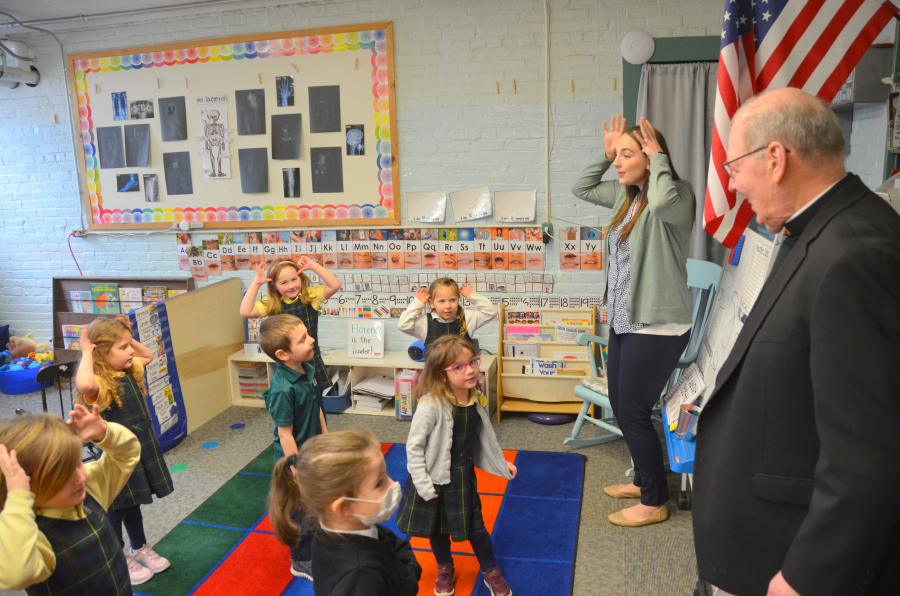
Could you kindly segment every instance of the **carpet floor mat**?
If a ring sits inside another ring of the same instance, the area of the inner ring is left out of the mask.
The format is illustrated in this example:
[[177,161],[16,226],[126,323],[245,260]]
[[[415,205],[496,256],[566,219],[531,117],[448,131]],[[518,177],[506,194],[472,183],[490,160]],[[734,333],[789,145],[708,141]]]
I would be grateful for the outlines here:
[[[273,466],[273,448],[269,447],[188,516],[153,548],[171,561],[171,568],[134,589],[138,596],[313,596],[312,582],[291,576],[288,549],[278,542],[266,514],[266,499]],[[496,560],[516,596],[567,596],[571,595],[584,475],[584,457],[574,454],[504,450],[505,457],[519,468],[517,478],[510,481],[476,470],[484,520],[492,536]],[[457,596],[490,596],[469,543],[452,543]],[[414,537],[409,540],[423,569],[419,596],[432,596],[437,567],[427,539]],[[382,444],[389,475],[403,485],[407,479],[405,444]],[[396,529],[396,515],[384,525],[405,538],[410,538]]]

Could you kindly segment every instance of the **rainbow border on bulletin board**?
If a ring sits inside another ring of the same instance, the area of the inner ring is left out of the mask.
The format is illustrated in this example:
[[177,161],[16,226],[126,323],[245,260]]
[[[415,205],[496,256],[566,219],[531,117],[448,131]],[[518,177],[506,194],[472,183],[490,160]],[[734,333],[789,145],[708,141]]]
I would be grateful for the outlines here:
[[[127,223],[275,221],[328,220],[388,218],[394,217],[389,96],[386,31],[382,29],[369,30],[186,48],[181,49],[87,59],[74,61],[75,78],[86,170],[87,184],[94,223]],[[103,209],[98,179],[99,159],[94,136],[86,73],[126,70],[210,62],[348,51],[371,50],[376,143],[380,204],[257,206],[188,208],[151,208],[129,210]]]

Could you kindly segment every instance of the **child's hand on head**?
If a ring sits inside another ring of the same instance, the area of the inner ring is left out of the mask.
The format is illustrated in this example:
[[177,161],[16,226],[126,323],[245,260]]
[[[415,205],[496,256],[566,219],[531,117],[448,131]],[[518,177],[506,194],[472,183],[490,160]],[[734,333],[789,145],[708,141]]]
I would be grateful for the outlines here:
[[416,291],[416,297],[417,299],[424,304],[428,302],[430,296],[429,293],[428,288],[423,287]]
[[7,492],[20,491],[30,492],[30,478],[21,467],[18,463],[15,450],[8,451],[5,445],[0,444],[0,473],[2,473],[6,483]]
[[271,278],[266,276],[266,267],[265,263],[258,263],[255,268],[256,272],[255,274],[254,283],[259,285],[263,285],[271,281]]
[[70,419],[66,419],[66,423],[77,431],[83,441],[100,442],[105,438],[107,430],[106,422],[101,418],[98,404],[94,404],[91,412],[86,407],[80,404],[75,404],[73,410],[69,412]]
[[115,317],[115,319],[122,322],[128,326],[129,328],[133,328],[133,325],[128,316],[117,316],[119,317]]
[[517,467],[512,463],[507,461],[507,465],[510,472],[513,478],[515,478],[517,474]]
[[96,346],[96,345],[90,342],[89,336],[89,332],[88,328],[90,325],[84,324],[81,329],[80,346],[83,353],[91,353]]
[[459,291],[462,296],[467,297],[475,291],[472,287],[470,282],[467,281],[459,286]]

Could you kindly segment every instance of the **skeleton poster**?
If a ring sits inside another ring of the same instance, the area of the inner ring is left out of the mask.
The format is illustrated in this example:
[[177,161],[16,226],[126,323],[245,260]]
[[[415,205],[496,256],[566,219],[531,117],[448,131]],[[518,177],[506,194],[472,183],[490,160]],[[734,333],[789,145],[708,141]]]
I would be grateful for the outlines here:
[[200,109],[201,129],[203,135],[197,139],[203,144],[200,152],[202,163],[204,178],[209,179],[215,179],[220,178],[227,179],[232,177],[230,165],[231,155],[229,149],[231,129],[227,127],[227,106],[215,106]]

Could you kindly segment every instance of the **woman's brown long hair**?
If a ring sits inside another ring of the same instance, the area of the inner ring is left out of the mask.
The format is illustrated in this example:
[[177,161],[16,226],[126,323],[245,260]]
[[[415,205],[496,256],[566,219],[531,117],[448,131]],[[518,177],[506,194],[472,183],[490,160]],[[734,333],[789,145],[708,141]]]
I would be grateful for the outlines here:
[[301,279],[302,285],[299,297],[305,305],[311,304],[312,298],[310,295],[309,288],[310,283],[309,279],[304,273],[300,272],[299,267],[292,260],[282,258],[273,262],[267,273],[267,277],[272,280],[267,283],[268,299],[266,304],[267,310],[266,316],[271,316],[280,314],[282,305],[282,294],[277,290],[276,283],[277,277],[284,267],[291,267],[297,272]]
[[[640,196],[638,209],[630,221],[624,225],[618,236],[618,243],[624,242],[631,232],[648,203],[647,195],[649,183],[649,170],[648,177],[642,188],[632,185],[626,186],[627,199],[613,218],[608,230],[613,230],[625,218],[635,196]],[[676,171],[664,136],[660,131],[654,128],[655,133],[662,152],[669,158],[669,167],[673,180],[681,180]],[[634,126],[626,129],[623,133],[629,135],[641,148],[642,147],[640,126]]]

